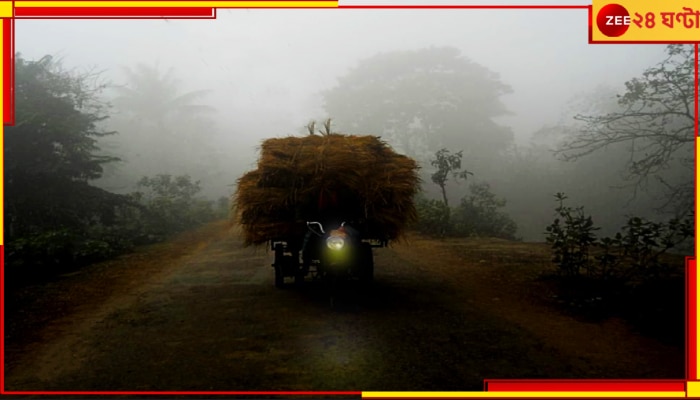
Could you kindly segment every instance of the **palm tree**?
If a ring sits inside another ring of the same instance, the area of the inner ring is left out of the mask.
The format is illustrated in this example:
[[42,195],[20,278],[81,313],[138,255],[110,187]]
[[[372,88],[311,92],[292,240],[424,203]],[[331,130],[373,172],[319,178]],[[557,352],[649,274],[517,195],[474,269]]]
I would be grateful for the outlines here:
[[176,78],[172,68],[163,73],[157,66],[150,66],[143,64],[138,64],[134,68],[124,67],[122,69],[127,79],[127,84],[115,88],[119,95],[114,100],[114,104],[119,111],[142,123],[164,129],[169,118],[186,116],[191,117],[213,112],[213,108],[205,105],[195,104],[195,101],[209,94],[210,90],[199,90],[181,93],[181,81]]
[[114,176],[109,185],[110,189],[127,190],[140,176],[161,173],[175,174],[184,173],[194,174],[206,169],[199,164],[209,164],[213,163],[210,145],[200,139],[204,131],[213,136],[215,129],[214,122],[208,115],[215,111],[212,107],[196,103],[211,92],[207,90],[199,90],[184,92],[182,82],[176,78],[173,68],[163,72],[157,65],[138,64],[132,68],[124,67],[125,84],[114,88],[117,96],[111,100],[116,112],[111,119],[112,128],[120,133],[109,144],[125,162],[114,166],[110,172]]

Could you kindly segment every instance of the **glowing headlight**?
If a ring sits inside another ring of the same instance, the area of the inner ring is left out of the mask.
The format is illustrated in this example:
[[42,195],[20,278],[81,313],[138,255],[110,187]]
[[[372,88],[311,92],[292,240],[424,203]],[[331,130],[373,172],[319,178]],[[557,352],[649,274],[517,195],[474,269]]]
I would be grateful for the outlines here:
[[342,237],[336,236],[332,236],[328,238],[326,242],[329,249],[334,250],[340,250],[344,247],[345,243],[345,241]]

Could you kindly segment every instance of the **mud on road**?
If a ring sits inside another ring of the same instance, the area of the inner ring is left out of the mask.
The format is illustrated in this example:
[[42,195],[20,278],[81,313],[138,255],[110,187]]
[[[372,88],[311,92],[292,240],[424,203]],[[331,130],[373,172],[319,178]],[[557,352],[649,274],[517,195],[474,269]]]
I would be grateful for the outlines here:
[[[275,289],[269,252],[262,248],[244,248],[235,231],[221,222],[169,241],[50,282],[9,291],[6,316],[5,391],[150,391],[393,390],[482,390],[484,378],[684,378],[684,350],[643,337],[619,320],[588,323],[565,315],[540,300],[546,294],[533,277],[532,261],[547,264],[540,245],[487,240],[439,241],[410,236],[406,242],[375,251],[376,281],[370,290],[347,284],[340,291],[333,309],[324,288],[311,282],[301,288]],[[528,267],[520,269],[507,257],[528,259]]]

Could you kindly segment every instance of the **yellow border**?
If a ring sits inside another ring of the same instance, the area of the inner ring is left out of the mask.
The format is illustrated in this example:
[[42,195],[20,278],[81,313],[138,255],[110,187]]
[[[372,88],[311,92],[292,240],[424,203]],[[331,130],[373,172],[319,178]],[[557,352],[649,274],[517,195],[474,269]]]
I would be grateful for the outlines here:
[[10,18],[14,16],[14,12],[13,5],[12,1],[0,1],[0,18]]

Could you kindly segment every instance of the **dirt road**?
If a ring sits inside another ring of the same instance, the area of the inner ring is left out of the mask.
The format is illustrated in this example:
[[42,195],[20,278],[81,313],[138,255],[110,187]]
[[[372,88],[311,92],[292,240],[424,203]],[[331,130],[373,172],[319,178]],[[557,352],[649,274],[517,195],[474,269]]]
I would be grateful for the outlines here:
[[[219,222],[179,238],[45,284],[27,287],[8,293],[6,327],[5,390],[137,390],[189,390],[481,390],[485,378],[684,378],[684,351],[635,334],[626,324],[616,320],[590,324],[565,315],[540,300],[548,295],[532,276],[532,262],[539,262],[541,246],[490,241],[439,241],[410,237],[408,242],[376,250],[376,285],[365,292],[351,286],[343,288],[333,310],[326,294],[318,285],[308,284],[303,289],[274,289],[270,255],[265,249],[244,248],[234,230]],[[512,257],[528,261],[529,268],[513,268]],[[508,253],[495,247],[508,245],[513,250]]]

